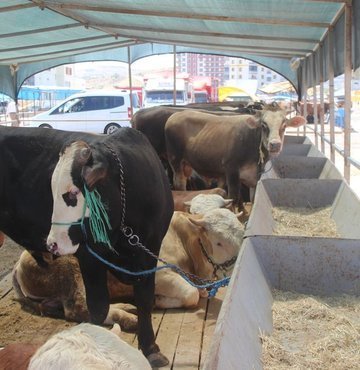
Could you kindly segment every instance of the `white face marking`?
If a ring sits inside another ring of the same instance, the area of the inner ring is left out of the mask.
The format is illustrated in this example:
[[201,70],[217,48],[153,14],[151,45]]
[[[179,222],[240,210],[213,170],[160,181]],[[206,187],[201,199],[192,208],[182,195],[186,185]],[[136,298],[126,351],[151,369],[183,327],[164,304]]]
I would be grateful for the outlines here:
[[[73,183],[71,176],[71,170],[74,159],[75,153],[81,146],[77,141],[68,147],[60,157],[53,173],[51,183],[53,198],[53,206],[52,223],[64,223],[67,225],[62,225],[52,224],[47,240],[47,246],[54,246],[48,250],[55,254],[62,255],[75,253],[80,244],[73,245],[68,233],[71,223],[77,222],[82,218],[84,205],[85,200],[81,192]],[[68,203],[64,199],[64,193],[68,199]]]
[[283,140],[283,136],[286,128],[285,119],[286,119],[285,112],[281,111],[268,111],[264,110],[263,113],[262,119],[267,125],[269,129],[269,136],[266,144],[270,154],[270,156],[278,155],[282,148]]

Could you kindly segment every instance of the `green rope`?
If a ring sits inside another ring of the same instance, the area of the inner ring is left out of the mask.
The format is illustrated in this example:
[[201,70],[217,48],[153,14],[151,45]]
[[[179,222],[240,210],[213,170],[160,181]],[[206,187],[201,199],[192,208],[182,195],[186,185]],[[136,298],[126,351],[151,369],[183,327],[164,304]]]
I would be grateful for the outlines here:
[[110,249],[114,251],[113,247],[111,245],[108,235],[108,230],[111,230],[111,226],[107,212],[101,200],[101,196],[96,189],[90,192],[84,184],[85,195],[85,199],[87,206],[89,209],[89,218],[90,230],[93,236],[95,242],[99,242],[104,243],[108,245]]

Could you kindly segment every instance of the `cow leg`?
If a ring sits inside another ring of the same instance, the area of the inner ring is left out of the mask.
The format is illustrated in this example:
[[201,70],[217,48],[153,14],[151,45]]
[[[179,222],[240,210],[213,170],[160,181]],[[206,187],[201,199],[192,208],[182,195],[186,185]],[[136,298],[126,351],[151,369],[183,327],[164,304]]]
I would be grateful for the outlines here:
[[109,310],[107,317],[104,322],[104,324],[108,325],[112,325],[116,323],[120,325],[121,329],[127,332],[135,332],[137,329],[137,316],[131,313],[125,311],[122,304],[111,304]]
[[174,189],[177,190],[186,190],[187,183],[187,179],[191,176],[192,172],[192,169],[190,165],[181,160],[179,163],[175,162],[170,162],[171,167],[173,171],[173,181]]
[[168,359],[161,353],[159,348],[155,341],[155,337],[151,320],[151,312],[153,307],[154,291],[154,274],[152,274],[138,284],[134,285],[134,296],[138,314],[138,339],[139,347],[147,358],[153,368],[165,366],[169,363]]
[[86,295],[86,300],[91,322],[100,325],[105,321],[109,310],[109,295],[107,287],[107,271],[106,267],[88,252],[84,247],[80,247],[76,253],[84,283]]
[[233,200],[233,206],[238,207],[239,211],[244,210],[243,199],[241,193],[241,184],[239,180],[239,174],[236,172],[227,172],[226,175],[226,180],[228,188],[228,197]]
[[188,283],[178,274],[172,271],[166,270],[161,270],[156,273],[156,280],[155,303],[156,307],[161,308],[177,308],[181,307],[192,308],[197,306],[199,301],[199,290]]

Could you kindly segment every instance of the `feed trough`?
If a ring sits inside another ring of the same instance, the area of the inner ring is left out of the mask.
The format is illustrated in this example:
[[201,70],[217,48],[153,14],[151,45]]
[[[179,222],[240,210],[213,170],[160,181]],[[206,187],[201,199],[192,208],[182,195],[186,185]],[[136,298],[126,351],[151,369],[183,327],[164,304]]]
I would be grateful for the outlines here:
[[261,179],[272,178],[288,178],[317,179],[342,179],[342,176],[338,170],[330,160],[324,157],[307,157],[291,155],[280,156],[271,160],[266,163],[264,172]]
[[[337,230],[341,237],[337,239],[339,243],[342,239],[360,239],[360,201],[356,195],[345,181],[337,179],[266,179],[259,181],[257,186],[253,208],[245,231],[245,236],[268,235],[273,235],[274,227],[274,222],[272,211],[273,207],[304,208],[313,208],[330,207],[331,219],[335,222]],[[311,238],[311,243],[316,243],[317,238]]]
[[289,143],[287,144],[285,143],[280,154],[280,156],[293,155],[301,156],[314,157],[325,157],[325,155],[316,148],[313,144],[309,144]]
[[[271,335],[273,328],[272,308],[273,302],[273,289],[326,297],[338,297],[343,295],[360,296],[360,201],[343,179],[262,179],[257,186],[254,204],[245,232],[245,238],[221,309],[204,369],[263,369],[261,356],[263,350],[260,335]],[[273,212],[273,207],[286,207],[295,211],[299,208],[317,208],[326,207],[330,208],[330,217],[336,226],[338,237],[313,236],[297,235],[274,235],[275,223]]]
[[262,347],[260,335],[272,333],[272,306],[273,302],[272,289],[289,290],[307,294],[313,294],[326,296],[345,293],[360,295],[359,273],[360,261],[360,248],[358,240],[348,240],[346,244],[339,245],[336,241],[321,248],[307,243],[296,242],[286,237],[278,238],[267,236],[246,238],[239,256],[220,312],[207,359],[204,366],[205,370],[222,369],[262,369]]
[[284,135],[284,145],[291,144],[312,144],[311,140],[306,136],[300,136],[288,135]]

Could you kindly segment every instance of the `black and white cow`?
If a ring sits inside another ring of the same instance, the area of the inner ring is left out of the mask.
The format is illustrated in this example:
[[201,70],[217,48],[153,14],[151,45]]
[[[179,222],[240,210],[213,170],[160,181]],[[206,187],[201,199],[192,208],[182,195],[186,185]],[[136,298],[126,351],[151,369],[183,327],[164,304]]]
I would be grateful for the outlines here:
[[[155,342],[151,321],[154,293],[154,274],[132,276],[109,268],[92,255],[85,245],[85,238],[90,248],[114,265],[133,271],[149,270],[156,266],[157,260],[137,246],[131,245],[120,229],[122,223],[131,228],[143,245],[156,255],[168,228],[173,211],[173,202],[168,180],[158,157],[146,138],[136,130],[124,128],[109,136],[34,128],[18,128],[0,127],[0,229],[13,240],[32,252],[36,256],[47,249],[58,255],[74,253],[78,259],[85,286],[91,321],[98,324],[103,323],[109,309],[109,295],[106,286],[107,269],[122,281],[134,285],[135,299],[138,311],[138,339],[140,348],[153,366],[164,366],[167,362]],[[107,211],[111,227],[108,234],[113,250],[103,243],[95,243],[89,228],[88,210],[84,205],[84,183],[91,192],[96,188]],[[86,236],[80,225],[71,223],[81,220],[85,208],[84,226]],[[123,182],[120,175],[123,169]],[[40,263],[45,263],[39,258]]]

